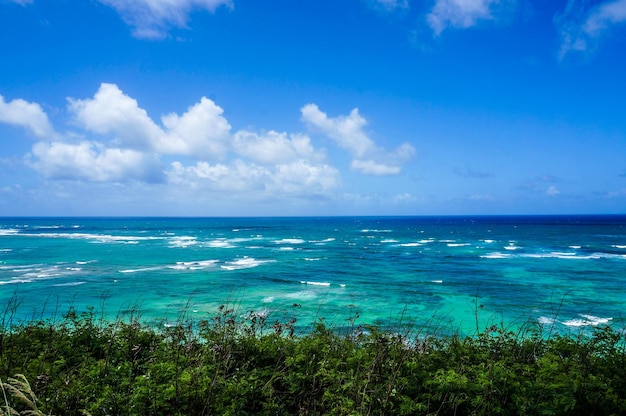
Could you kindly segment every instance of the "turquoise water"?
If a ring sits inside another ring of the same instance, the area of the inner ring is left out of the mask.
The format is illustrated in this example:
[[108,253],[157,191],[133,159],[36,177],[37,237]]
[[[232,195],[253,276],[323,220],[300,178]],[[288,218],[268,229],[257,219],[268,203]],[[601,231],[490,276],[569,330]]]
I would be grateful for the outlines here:
[[66,312],[71,304],[80,311],[92,306],[109,320],[137,309],[147,322],[174,323],[183,311],[199,319],[213,317],[221,304],[231,304],[244,317],[249,311],[266,316],[271,322],[295,317],[303,327],[318,319],[337,327],[368,323],[392,328],[404,323],[428,330],[475,332],[477,320],[480,330],[494,324],[514,325],[531,320],[567,332],[602,324],[622,325],[626,298],[626,216],[586,216],[582,217],[421,217],[293,218],[4,218],[0,221],[0,313],[5,314],[9,300],[20,300],[14,319],[52,318]]

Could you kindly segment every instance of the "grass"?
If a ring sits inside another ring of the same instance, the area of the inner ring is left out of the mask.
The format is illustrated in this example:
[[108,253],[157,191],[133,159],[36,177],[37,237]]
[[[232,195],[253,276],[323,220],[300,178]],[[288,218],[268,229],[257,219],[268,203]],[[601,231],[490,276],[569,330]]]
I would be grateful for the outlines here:
[[495,325],[473,336],[427,334],[407,324],[392,331],[354,324],[339,331],[319,322],[304,332],[295,331],[295,319],[286,322],[268,321],[264,314],[244,313],[225,305],[209,320],[192,320],[182,311],[175,325],[154,327],[142,323],[137,312],[123,320],[105,321],[92,308],[80,313],[71,308],[62,318],[12,325],[10,309],[4,316],[0,334],[0,384],[2,391],[0,415],[423,415],[595,415],[626,414],[626,358],[624,333],[608,327],[597,327],[587,333],[560,335],[531,322],[515,330]]

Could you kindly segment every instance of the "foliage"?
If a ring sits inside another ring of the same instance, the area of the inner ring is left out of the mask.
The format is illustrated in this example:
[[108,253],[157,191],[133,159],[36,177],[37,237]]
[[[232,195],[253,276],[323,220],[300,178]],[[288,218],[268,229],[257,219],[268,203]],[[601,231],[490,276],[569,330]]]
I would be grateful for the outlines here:
[[71,309],[59,322],[40,321],[0,328],[0,384],[3,393],[0,415],[211,415],[286,414],[315,415],[584,415],[626,414],[626,359],[624,334],[609,327],[596,327],[592,332],[569,336],[544,334],[539,326],[516,332],[495,326],[473,337],[427,335],[354,326],[340,332],[318,322],[309,332],[295,334],[294,322],[268,322],[265,314],[242,314],[224,305],[213,319],[201,321],[181,320],[177,325],[153,327],[140,323],[138,318],[109,322],[97,319],[92,309],[80,314]]

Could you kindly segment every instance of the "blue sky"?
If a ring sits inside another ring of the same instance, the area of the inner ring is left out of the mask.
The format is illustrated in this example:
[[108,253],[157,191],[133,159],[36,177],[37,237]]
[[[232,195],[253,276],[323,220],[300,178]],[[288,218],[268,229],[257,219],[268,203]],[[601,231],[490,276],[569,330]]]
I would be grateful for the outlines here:
[[56,0],[0,0],[0,215],[154,215],[177,216],[538,214],[625,213],[626,199],[626,0],[583,1],[505,0]]

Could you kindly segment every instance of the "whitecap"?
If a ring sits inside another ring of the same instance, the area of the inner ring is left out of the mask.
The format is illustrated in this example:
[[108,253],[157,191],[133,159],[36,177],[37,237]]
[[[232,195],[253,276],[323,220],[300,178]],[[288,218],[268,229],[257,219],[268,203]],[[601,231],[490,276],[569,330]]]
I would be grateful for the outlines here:
[[422,246],[423,244],[424,243],[414,242],[412,243],[404,243],[399,245],[402,247],[413,247]]
[[0,236],[8,236],[15,235],[19,233],[19,230],[15,229],[0,229]]
[[504,246],[504,249],[507,250],[513,251],[514,250],[518,250],[519,248],[518,246],[512,245],[507,245],[509,246]]
[[137,244],[141,241],[161,239],[157,237],[121,236],[117,236],[104,234],[78,233],[41,233],[39,234],[34,234],[28,235],[33,237],[48,238],[56,238],[79,239],[91,240],[95,243],[108,243],[131,244]]
[[229,271],[249,268],[253,268],[266,263],[272,262],[275,260],[258,260],[253,258],[246,257],[229,262],[227,262],[223,265],[221,265],[221,268]]
[[560,252],[553,252],[549,253],[544,253],[526,254],[519,256],[525,258],[552,258],[572,260],[582,260],[597,259],[601,257],[600,255],[596,254],[585,256],[577,256],[576,253]]
[[32,279],[12,279],[8,281],[0,281],[0,286],[3,285],[10,284],[29,283],[30,283],[34,280]]
[[175,266],[168,266],[169,268],[183,270],[198,270],[207,268],[212,267],[217,263],[217,260],[203,260],[200,261],[177,262]]
[[450,247],[459,247],[470,246],[470,244],[468,243],[448,243],[447,246]]
[[488,244],[494,243],[495,241],[496,240],[489,239],[486,239],[482,240],[482,241]]
[[392,232],[392,230],[386,229],[364,229],[360,231],[363,233],[388,233]]
[[75,264],[80,265],[84,265],[97,262],[97,260],[90,260],[88,261],[76,261]]
[[612,245],[612,247],[620,249],[626,249],[626,245]]
[[389,239],[385,239],[380,241],[382,243],[397,243],[398,241],[399,240]]
[[579,245],[571,245],[569,246],[568,247],[568,248],[575,249],[579,249],[582,247]]
[[301,244],[305,243],[305,240],[297,238],[283,238],[285,239],[276,240],[275,243],[278,244]]
[[479,256],[482,258],[493,259],[500,259],[507,258],[511,257],[511,254],[502,253],[498,252],[493,252],[495,253],[491,253]]
[[573,327],[590,326],[595,326],[603,324],[607,324],[614,318],[602,318],[590,315],[580,314],[581,318],[577,318],[573,319],[563,322],[564,325]]
[[212,240],[210,241],[205,243],[204,245],[212,248],[232,248],[234,247],[229,240],[221,238],[219,239]]
[[148,267],[146,268],[128,269],[120,270],[119,273],[123,273],[125,274],[143,272],[150,271],[161,270],[164,268],[162,267]]
[[175,237],[171,238],[169,243],[170,247],[180,248],[184,248],[198,244],[197,243],[197,239],[196,237],[188,236],[182,236],[178,237]]
[[56,284],[52,286],[59,287],[66,287],[77,286],[87,283],[83,281],[78,281],[80,282],[75,282]]
[[554,323],[555,323],[555,319],[547,317],[542,316],[537,319],[538,323],[544,325],[550,325]]
[[337,239],[331,237],[321,240],[311,240],[308,242],[313,243],[318,245],[322,245],[325,243],[331,242],[336,240]]
[[442,284],[443,282],[443,280],[431,280],[431,284],[432,283]]
[[292,247],[280,247],[279,250],[282,251],[291,251],[295,249]]
[[326,286],[326,287],[330,286],[330,283],[328,282],[324,282],[306,281],[301,281],[302,284],[304,284],[316,286]]
[[249,319],[258,318],[266,318],[269,314],[270,313],[269,309],[265,308],[258,311],[250,311],[249,313],[242,317]]
[[268,296],[262,299],[263,304],[264,303],[272,303],[275,299],[275,297],[273,296]]
[[321,258],[304,258],[305,261],[317,261],[321,260]]

